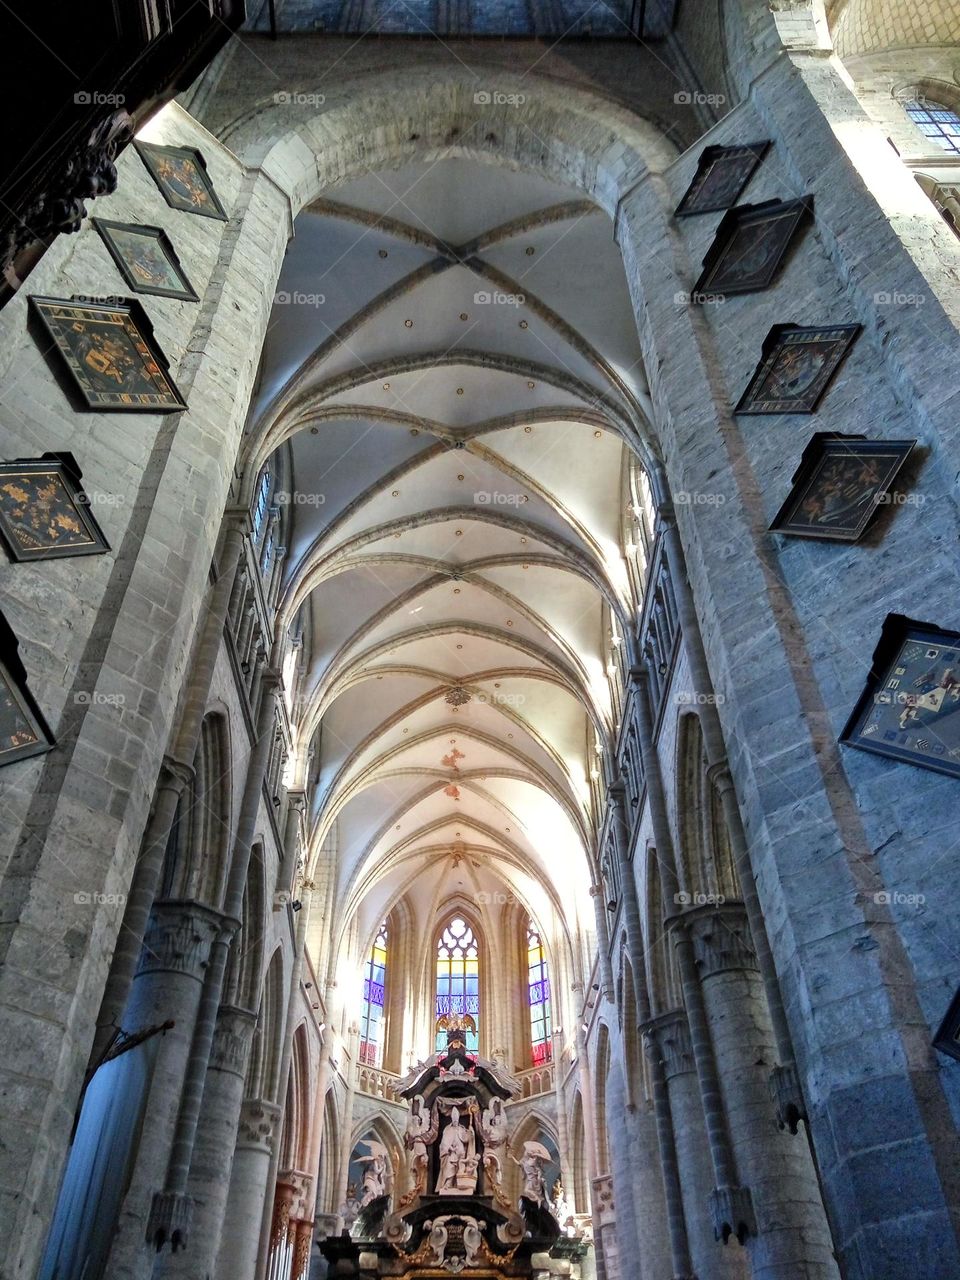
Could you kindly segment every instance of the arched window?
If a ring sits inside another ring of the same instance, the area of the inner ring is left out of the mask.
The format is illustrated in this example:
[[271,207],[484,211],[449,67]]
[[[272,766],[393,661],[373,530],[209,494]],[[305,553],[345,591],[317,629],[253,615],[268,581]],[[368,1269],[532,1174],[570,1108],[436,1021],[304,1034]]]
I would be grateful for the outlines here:
[[932,144],[940,149],[953,153],[960,153],[960,115],[942,104],[925,99],[908,99],[903,102],[904,109],[916,127]]
[[550,1061],[552,1057],[552,1031],[550,986],[545,955],[539,933],[531,922],[528,928],[527,941],[528,976],[528,997],[530,1012],[532,1057],[534,1066]]
[[475,1053],[479,1050],[478,1018],[479,1012],[479,954],[477,940],[469,924],[460,916],[454,916],[442,931],[437,951],[436,1022],[435,1048],[439,1052],[446,1049],[448,1028],[453,1015],[458,1016],[464,1031],[467,1051]]
[[385,974],[387,955],[387,925],[385,921],[380,927],[367,962],[364,984],[359,1059],[361,1064],[380,1067],[383,1055],[383,1026]]
[[271,486],[271,475],[269,466],[265,466],[262,471],[258,482],[252,514],[252,527],[254,541],[259,541],[267,512]]

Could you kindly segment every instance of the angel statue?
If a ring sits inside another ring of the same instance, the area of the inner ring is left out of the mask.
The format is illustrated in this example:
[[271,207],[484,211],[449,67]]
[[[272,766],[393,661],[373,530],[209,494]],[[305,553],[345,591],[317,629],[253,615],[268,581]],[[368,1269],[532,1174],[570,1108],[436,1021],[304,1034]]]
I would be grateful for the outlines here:
[[484,1143],[483,1167],[491,1186],[499,1187],[502,1183],[503,1171],[500,1153],[506,1142],[507,1136],[507,1122],[501,1099],[495,1097],[481,1115],[479,1123],[480,1133]]
[[572,1208],[565,1195],[561,1179],[558,1178],[554,1188],[551,1204],[551,1210],[555,1219],[561,1228],[565,1227],[572,1213]]
[[547,1205],[543,1172],[544,1165],[553,1162],[549,1152],[540,1142],[529,1141],[524,1143],[524,1153],[520,1161],[511,1155],[513,1162],[519,1166],[523,1175],[522,1196],[538,1205]]
[[408,1167],[415,1193],[421,1192],[425,1188],[428,1165],[428,1148],[436,1139],[438,1132],[434,1120],[427,1109],[423,1094],[418,1094],[413,1099],[404,1139],[408,1152]]
[[357,1158],[357,1163],[366,1166],[363,1173],[360,1201],[360,1208],[363,1209],[373,1201],[387,1194],[386,1178],[388,1153],[387,1147],[377,1141],[368,1139],[363,1142],[371,1154]]

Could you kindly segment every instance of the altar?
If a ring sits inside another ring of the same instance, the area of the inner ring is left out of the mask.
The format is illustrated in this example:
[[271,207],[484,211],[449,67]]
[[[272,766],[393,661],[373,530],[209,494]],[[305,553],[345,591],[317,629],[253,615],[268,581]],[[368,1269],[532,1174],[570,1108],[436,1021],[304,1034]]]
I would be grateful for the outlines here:
[[[526,1142],[520,1158],[508,1153],[508,1125],[504,1104],[516,1093],[516,1083],[497,1065],[467,1052],[464,1036],[454,1018],[447,1031],[447,1049],[411,1071],[398,1092],[410,1104],[405,1140],[409,1188],[391,1205],[384,1174],[385,1149],[370,1150],[361,1209],[351,1230],[319,1242],[333,1277],[379,1280],[384,1277],[424,1280],[455,1275],[474,1280],[548,1280],[553,1277],[579,1280],[586,1244],[564,1236],[547,1200],[543,1171],[551,1155],[539,1142]],[[510,1158],[521,1168],[522,1194],[514,1206],[503,1191],[504,1162]]]

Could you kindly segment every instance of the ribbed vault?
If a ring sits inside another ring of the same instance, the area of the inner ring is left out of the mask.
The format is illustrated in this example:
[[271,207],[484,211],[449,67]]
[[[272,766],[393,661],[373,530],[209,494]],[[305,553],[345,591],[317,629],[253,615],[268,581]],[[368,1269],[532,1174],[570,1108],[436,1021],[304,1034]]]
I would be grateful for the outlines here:
[[482,884],[501,883],[537,914],[549,936],[574,947],[593,927],[589,896],[604,752],[616,730],[617,700],[612,688],[635,599],[629,563],[637,466],[623,441],[647,438],[647,390],[623,269],[605,212],[542,178],[458,158],[371,175],[341,186],[300,213],[279,285],[248,442],[248,477],[285,452],[286,555],[281,603],[282,623],[302,636],[303,693],[294,713],[298,769],[318,776],[313,850],[335,851],[339,924],[365,940],[396,901],[423,902],[425,930],[448,894],[483,895]]

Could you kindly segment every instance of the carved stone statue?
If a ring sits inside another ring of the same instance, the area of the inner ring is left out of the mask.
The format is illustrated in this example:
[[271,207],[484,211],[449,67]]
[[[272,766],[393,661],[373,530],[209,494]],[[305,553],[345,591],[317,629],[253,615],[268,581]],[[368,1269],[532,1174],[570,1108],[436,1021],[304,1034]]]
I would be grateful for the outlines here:
[[357,1196],[357,1189],[355,1183],[349,1183],[345,1203],[340,1206],[339,1213],[342,1217],[345,1229],[349,1232],[356,1220],[360,1210],[360,1202]]
[[361,1210],[375,1200],[387,1194],[386,1178],[388,1151],[381,1143],[371,1140],[364,1141],[371,1154],[358,1158],[357,1162],[366,1166],[363,1174],[360,1206]]
[[545,1184],[543,1174],[544,1165],[551,1162],[550,1154],[541,1143],[528,1141],[524,1145],[524,1153],[521,1159],[511,1158],[521,1169],[523,1176],[522,1196],[538,1205],[546,1204]]
[[484,1111],[480,1119],[480,1131],[484,1144],[483,1167],[491,1186],[501,1187],[503,1174],[501,1152],[507,1140],[507,1123],[501,1099],[495,1097]]
[[459,1194],[475,1194],[479,1159],[476,1152],[476,1144],[473,1129],[460,1124],[460,1110],[455,1106],[451,1111],[449,1121],[441,1137],[439,1150],[440,1164],[436,1188],[436,1193]]
[[408,1151],[408,1167],[415,1192],[421,1192],[425,1187],[429,1160],[428,1147],[436,1140],[437,1130],[421,1093],[413,1098],[404,1140]]

